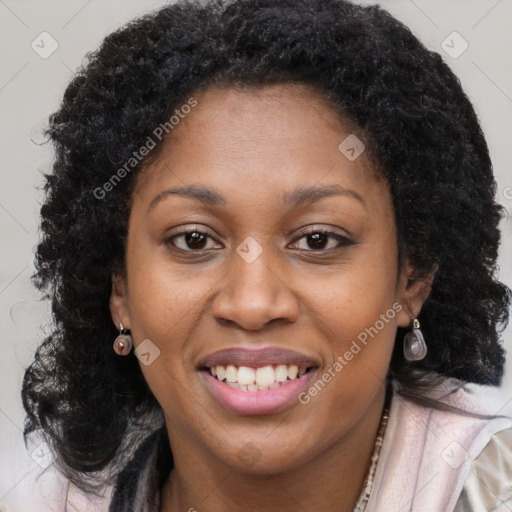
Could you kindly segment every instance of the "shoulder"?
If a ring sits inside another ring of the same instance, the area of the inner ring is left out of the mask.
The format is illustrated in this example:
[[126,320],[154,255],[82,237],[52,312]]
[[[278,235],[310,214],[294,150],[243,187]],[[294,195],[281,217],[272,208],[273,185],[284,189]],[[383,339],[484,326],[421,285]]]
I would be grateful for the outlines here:
[[[374,483],[374,490],[368,504],[368,511],[391,512],[407,506],[415,512],[437,510],[463,512],[488,512],[488,509],[465,506],[456,510],[457,503],[463,499],[463,494],[471,483],[468,479],[473,470],[494,452],[500,451],[500,461],[510,460],[511,441],[505,438],[511,434],[499,433],[512,429],[512,420],[505,416],[495,416],[476,394],[469,393],[462,389],[450,395],[446,395],[446,388],[442,388],[426,397],[432,400],[419,403],[397,393],[393,394],[388,424],[384,438]],[[500,468],[500,481],[511,481],[504,468]],[[506,442],[507,446],[505,453],[503,446]]]
[[464,512],[470,510],[476,512],[503,512],[512,510],[512,428],[508,428],[492,435],[488,443],[479,455],[473,460],[468,477],[465,482],[464,487],[454,512]]

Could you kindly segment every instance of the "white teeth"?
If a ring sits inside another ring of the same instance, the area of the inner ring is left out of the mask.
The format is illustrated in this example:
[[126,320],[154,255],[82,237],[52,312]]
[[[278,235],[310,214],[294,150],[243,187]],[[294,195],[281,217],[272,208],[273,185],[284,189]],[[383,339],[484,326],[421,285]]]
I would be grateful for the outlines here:
[[249,385],[254,384],[256,377],[256,372],[253,368],[242,366],[238,370],[238,376],[237,380],[240,385]]
[[301,377],[306,373],[307,369],[302,367],[299,369],[297,365],[285,365],[283,364],[274,366],[268,365],[257,368],[242,366],[238,367],[232,364],[225,366],[221,365],[210,367],[211,374],[219,380],[224,382],[234,389],[240,389],[244,391],[252,391],[274,389],[278,388],[281,384],[289,380],[294,380]]
[[[212,371],[212,375],[217,377],[221,381],[225,379],[225,367],[223,366],[216,366],[214,371],[216,372],[216,376]],[[211,371],[213,368],[210,368]]]
[[225,377],[227,381],[233,383],[237,382],[237,376],[238,372],[237,368],[233,365],[228,365],[226,368]]
[[263,367],[257,368],[256,373],[256,383],[260,386],[269,386],[275,382],[275,375],[273,367],[269,365]]
[[288,367],[285,365],[278,365],[275,371],[275,380],[278,382],[283,382],[287,380],[288,374]]
[[289,365],[288,368],[287,374],[289,379],[293,380],[293,379],[297,378],[298,372],[298,367],[295,365]]

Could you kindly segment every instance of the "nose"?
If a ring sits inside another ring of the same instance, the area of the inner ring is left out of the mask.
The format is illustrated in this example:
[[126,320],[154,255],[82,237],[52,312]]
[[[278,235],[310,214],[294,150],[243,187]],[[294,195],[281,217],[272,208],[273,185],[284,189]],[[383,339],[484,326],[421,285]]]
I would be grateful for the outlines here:
[[221,281],[221,288],[214,298],[212,305],[212,313],[215,319],[224,324],[234,324],[246,330],[259,330],[267,324],[280,320],[287,323],[294,323],[298,317],[299,307],[297,298],[295,294],[286,282],[285,272],[280,270],[281,266],[275,261],[264,257],[265,252],[270,252],[264,250],[256,260],[250,263],[235,254],[231,269]]

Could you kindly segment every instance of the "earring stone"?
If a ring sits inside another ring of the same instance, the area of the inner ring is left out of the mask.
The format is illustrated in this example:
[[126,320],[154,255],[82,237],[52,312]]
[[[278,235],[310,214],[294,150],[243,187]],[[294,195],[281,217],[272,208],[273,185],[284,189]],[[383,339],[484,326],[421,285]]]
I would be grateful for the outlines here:
[[129,354],[133,347],[133,341],[131,336],[128,330],[124,329],[122,323],[120,323],[120,333],[115,340],[113,344],[113,348],[116,354],[121,356],[125,356]]
[[407,361],[418,361],[423,359],[427,353],[427,348],[422,331],[421,332],[419,321],[415,318],[410,332],[407,333],[404,338],[404,356]]

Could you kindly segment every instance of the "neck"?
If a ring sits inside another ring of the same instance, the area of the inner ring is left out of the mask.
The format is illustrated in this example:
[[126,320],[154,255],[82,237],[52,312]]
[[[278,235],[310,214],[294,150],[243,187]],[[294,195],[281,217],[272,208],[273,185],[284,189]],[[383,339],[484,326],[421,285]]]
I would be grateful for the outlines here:
[[235,471],[230,467],[199,453],[192,442],[173,451],[175,465],[163,489],[160,512],[176,512],[186,510],[190,512],[233,512],[243,510],[250,512],[262,511],[271,512],[295,512],[299,510],[336,510],[340,512],[351,512],[356,504],[370,467],[371,459],[385,401],[385,386],[377,394],[358,422],[339,439],[330,445],[315,457],[286,472],[277,474],[257,474]]

